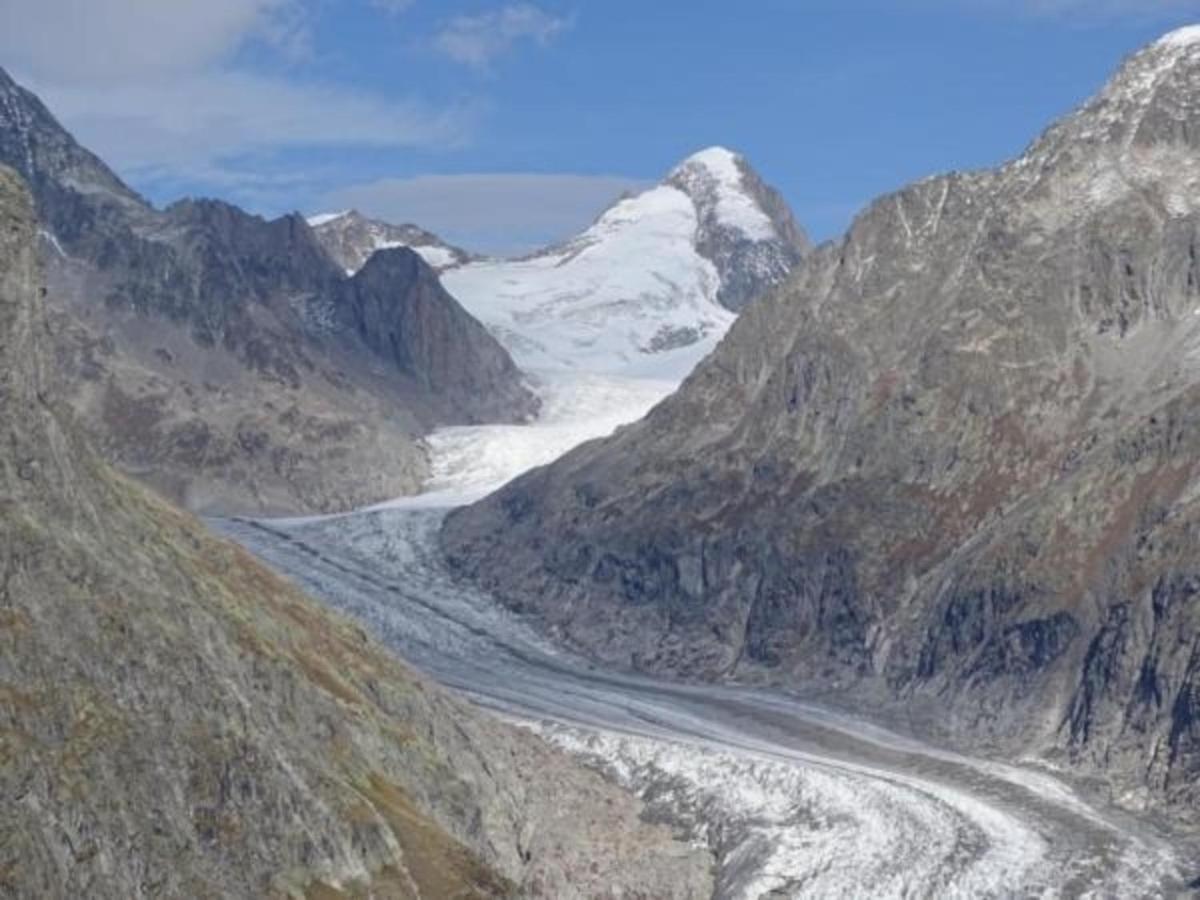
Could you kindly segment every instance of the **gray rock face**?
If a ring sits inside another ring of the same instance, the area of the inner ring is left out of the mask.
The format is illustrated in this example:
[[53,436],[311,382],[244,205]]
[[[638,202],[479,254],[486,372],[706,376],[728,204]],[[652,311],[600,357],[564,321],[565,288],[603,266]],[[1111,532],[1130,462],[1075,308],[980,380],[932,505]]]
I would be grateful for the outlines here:
[[[186,200],[159,212],[127,188],[94,156],[78,146],[37,99],[0,72],[0,161],[15,167],[32,186],[40,220],[63,385],[98,446],[110,459],[194,509],[233,513],[335,511],[411,492],[419,487],[428,467],[418,439],[434,425],[523,420],[537,405],[504,352],[446,292],[429,288],[432,275],[424,266],[392,266],[388,285],[376,275],[368,287],[346,277],[299,215],[269,222],[217,200]],[[368,291],[381,314],[360,321],[354,305]],[[424,349],[402,359],[392,345]]]
[[454,410],[454,421],[473,423],[494,421],[497,406],[529,415],[536,409],[511,358],[479,322],[467,315],[442,286],[433,270],[414,249],[396,248],[377,251],[344,287],[336,304],[336,316],[368,349],[426,388],[432,405],[442,418]]
[[[112,207],[134,211],[145,208],[145,201],[126,186],[95,156],[75,142],[34,94],[18,85],[0,69],[0,158],[13,161],[13,167],[25,175],[32,189],[46,194],[57,193],[63,206],[70,206],[68,188],[91,197],[98,217],[103,217],[103,210]],[[64,215],[64,221],[52,223],[68,233],[70,223]],[[39,211],[44,222],[47,213]]]
[[309,220],[318,239],[332,258],[348,273],[357,272],[376,251],[398,247],[408,247],[414,250],[438,272],[471,262],[474,257],[466,251],[445,242],[435,235],[413,224],[396,225],[368,218],[353,210],[338,214],[319,216]]
[[9,170],[0,168],[0,469],[0,887],[4,897],[481,897],[710,896],[712,880],[708,855],[675,842],[666,829],[643,824],[638,803],[526,733],[482,715],[406,669],[358,629],[330,614],[230,544],[217,540],[196,521],[111,470],[86,448],[52,394],[41,351],[48,337],[39,295],[34,210],[29,196]]
[[[294,214],[269,222],[218,200],[183,200],[172,205],[141,234],[153,259],[151,265],[122,272],[107,302],[115,306],[131,305],[140,312],[161,315],[190,325],[198,341],[227,346],[246,354],[248,344],[258,336],[248,309],[249,304],[269,305],[280,298],[332,295],[343,280],[302,218]],[[166,277],[153,269],[167,268]],[[105,268],[108,260],[97,260]]]
[[798,689],[843,692],[957,742],[1044,758],[1105,779],[1123,804],[1168,806],[1178,821],[1193,820],[1200,805],[1200,599],[1200,262],[1200,44],[1184,31],[1134,56],[1097,97],[1042,136],[1021,158],[995,171],[937,177],[878,200],[859,217],[844,240],[815,250],[785,287],[748,308],[720,347],[666,403],[607,441],[592,443],[447,520],[442,539],[451,562],[513,607],[536,613],[559,637],[614,663],[695,677],[767,680]]

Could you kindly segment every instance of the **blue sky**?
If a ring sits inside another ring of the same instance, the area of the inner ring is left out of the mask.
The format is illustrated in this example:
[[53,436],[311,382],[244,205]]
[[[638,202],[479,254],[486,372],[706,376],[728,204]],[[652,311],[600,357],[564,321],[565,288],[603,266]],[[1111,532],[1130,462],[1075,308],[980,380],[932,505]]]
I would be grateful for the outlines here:
[[801,221],[819,240],[836,236],[870,198],[933,172],[987,166],[1018,153],[1044,126],[1098,89],[1124,56],[1172,28],[1200,20],[1200,0],[693,0],[687,3],[622,0],[213,0],[0,0],[0,64],[37,91],[79,137],[158,203],[191,193],[224,197],[265,214],[353,205],[386,218],[416,221],[474,249],[508,253],[562,237],[586,224],[615,194],[656,180],[683,156],[712,143],[737,148],[786,196]]

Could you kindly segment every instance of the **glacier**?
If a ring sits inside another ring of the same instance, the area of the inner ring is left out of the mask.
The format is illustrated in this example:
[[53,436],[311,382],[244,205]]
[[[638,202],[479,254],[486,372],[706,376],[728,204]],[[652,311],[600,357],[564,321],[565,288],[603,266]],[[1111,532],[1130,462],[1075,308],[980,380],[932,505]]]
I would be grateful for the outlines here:
[[475,259],[442,272],[447,288],[506,345],[543,401],[538,419],[524,425],[445,427],[426,438],[434,471],[425,493],[340,516],[285,520],[214,520],[212,524],[333,607],[357,619],[406,660],[485,707],[538,734],[640,795],[650,818],[668,823],[715,856],[719,898],[808,897],[1076,897],[1151,896],[1182,892],[1190,855],[1149,823],[1093,803],[1056,774],[1036,765],[969,757],[895,733],[850,713],[766,689],[732,685],[687,685],[605,670],[553,644],[527,623],[472,588],[455,582],[443,567],[436,531],[449,508],[483,497],[516,475],[640,417],[675,388],[724,335],[735,315],[719,303],[720,273],[697,249],[698,207],[688,191],[701,191],[719,224],[755,240],[766,236],[772,222],[741,188],[735,154],[713,147],[682,162],[664,184],[617,202],[581,235],[557,247],[518,260]]
[[357,619],[406,660],[487,708],[536,732],[641,795],[654,820],[667,822],[715,855],[719,898],[804,897],[1059,897],[1166,896],[1182,893],[1189,855],[1148,822],[1092,803],[1065,780],[1034,766],[968,757],[895,733],[849,713],[770,690],[738,685],[689,685],[605,670],[550,643],[524,621],[451,577],[442,565],[436,537],[445,508],[402,507],[303,521],[216,520],[211,524],[333,607]]

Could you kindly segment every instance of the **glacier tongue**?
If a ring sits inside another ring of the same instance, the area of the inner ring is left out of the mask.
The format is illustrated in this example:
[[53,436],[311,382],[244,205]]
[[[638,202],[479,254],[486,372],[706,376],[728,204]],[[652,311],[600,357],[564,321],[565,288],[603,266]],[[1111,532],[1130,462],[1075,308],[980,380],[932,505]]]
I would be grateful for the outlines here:
[[1152,825],[1095,805],[1043,770],[960,755],[930,746],[843,713],[760,688],[731,685],[691,685],[607,670],[551,644],[525,621],[496,605],[488,595],[456,581],[442,561],[436,535],[445,511],[397,509],[303,522],[215,521],[220,530],[374,633],[408,661],[487,707],[528,726],[638,792],[648,806],[645,814],[715,852],[719,899],[774,897],[1043,897],[1178,896],[1188,851],[1163,839]]
[[522,472],[549,463],[577,445],[612,433],[619,426],[640,417],[677,387],[677,381],[669,377],[631,376],[597,373],[545,370],[534,373],[532,385],[542,400],[542,409],[536,422],[524,425],[485,425],[440,428],[426,439],[433,463],[433,473],[424,493],[416,497],[404,497],[371,508],[376,509],[454,506],[474,502]]

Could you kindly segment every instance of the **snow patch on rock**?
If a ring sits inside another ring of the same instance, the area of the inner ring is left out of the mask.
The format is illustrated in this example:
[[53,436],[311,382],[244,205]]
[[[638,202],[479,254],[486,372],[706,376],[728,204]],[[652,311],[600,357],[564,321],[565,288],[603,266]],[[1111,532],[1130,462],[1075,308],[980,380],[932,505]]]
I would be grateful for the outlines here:
[[1159,47],[1180,48],[1190,47],[1200,43],[1200,25],[1191,25],[1173,31],[1164,36],[1155,44]]
[[319,214],[308,217],[306,220],[310,227],[316,228],[342,218],[349,214],[349,209],[344,211]]
[[750,240],[763,241],[776,240],[779,236],[770,219],[746,191],[743,184],[743,161],[740,156],[723,147],[710,147],[691,156],[673,170],[668,180],[685,185],[687,189],[699,203],[712,202],[718,223],[743,233]]

